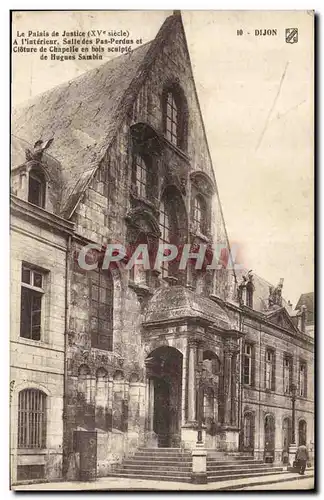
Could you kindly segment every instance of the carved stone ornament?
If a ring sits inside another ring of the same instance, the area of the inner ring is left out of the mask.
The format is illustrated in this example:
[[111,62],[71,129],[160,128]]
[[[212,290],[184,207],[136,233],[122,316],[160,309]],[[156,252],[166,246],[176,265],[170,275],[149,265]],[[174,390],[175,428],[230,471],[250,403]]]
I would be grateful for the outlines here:
[[36,161],[40,162],[42,158],[44,151],[49,148],[53,141],[55,139],[53,138],[50,139],[44,142],[41,139],[35,142],[35,143],[32,150],[26,148],[25,151],[26,160],[29,161]]
[[280,281],[277,287],[270,286],[269,289],[268,305],[269,307],[270,308],[276,305],[277,306],[281,307],[282,305],[282,299],[283,279],[280,279]]

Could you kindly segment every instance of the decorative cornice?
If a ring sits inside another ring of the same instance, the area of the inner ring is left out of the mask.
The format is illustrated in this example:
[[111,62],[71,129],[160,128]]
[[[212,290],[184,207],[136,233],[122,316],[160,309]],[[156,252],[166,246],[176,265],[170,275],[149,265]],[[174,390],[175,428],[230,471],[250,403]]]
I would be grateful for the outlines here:
[[11,213],[16,215],[22,218],[29,219],[38,224],[44,225],[51,229],[55,229],[59,232],[68,234],[73,235],[74,233],[75,224],[55,214],[51,213],[47,211],[42,208],[32,204],[14,195],[11,195]]

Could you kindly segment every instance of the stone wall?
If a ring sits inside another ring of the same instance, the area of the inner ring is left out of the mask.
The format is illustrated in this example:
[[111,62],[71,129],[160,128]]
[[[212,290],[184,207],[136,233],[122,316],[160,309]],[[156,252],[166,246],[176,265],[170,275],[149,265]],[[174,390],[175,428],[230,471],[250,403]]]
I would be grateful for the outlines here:
[[[63,416],[64,357],[65,307],[65,265],[66,245],[65,238],[52,231],[12,215],[11,223],[12,227],[11,240],[11,314],[10,355],[11,367],[10,371],[11,391],[11,479],[14,483],[17,478],[17,466],[44,466],[44,478],[52,480],[60,478],[62,473]],[[46,449],[17,449],[18,429],[18,402],[19,392],[25,389],[37,389],[46,394]],[[21,279],[22,263],[40,267],[44,272],[44,288],[45,292],[42,300],[42,316],[41,341],[33,340],[20,337]]]

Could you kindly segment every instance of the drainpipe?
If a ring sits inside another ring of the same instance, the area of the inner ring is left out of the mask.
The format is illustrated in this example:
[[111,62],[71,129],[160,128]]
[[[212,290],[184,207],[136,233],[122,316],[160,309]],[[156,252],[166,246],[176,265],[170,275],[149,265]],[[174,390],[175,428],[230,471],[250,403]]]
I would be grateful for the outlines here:
[[66,476],[68,470],[67,435],[67,385],[68,381],[67,376],[67,364],[68,360],[67,356],[68,338],[69,321],[70,313],[70,291],[71,287],[70,272],[71,267],[70,262],[72,241],[72,237],[69,234],[67,242],[66,256],[65,277],[66,282],[65,291],[65,322],[64,345],[64,375],[63,398],[63,468],[63,476]]

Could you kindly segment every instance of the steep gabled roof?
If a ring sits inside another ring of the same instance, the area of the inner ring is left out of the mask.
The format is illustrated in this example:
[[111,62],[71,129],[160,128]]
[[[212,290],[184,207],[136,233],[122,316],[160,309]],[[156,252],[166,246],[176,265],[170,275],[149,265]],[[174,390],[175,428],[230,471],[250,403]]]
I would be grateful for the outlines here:
[[181,18],[177,13],[166,19],[154,40],[145,44],[129,53],[115,58],[100,66],[68,82],[37,96],[26,104],[14,110],[12,118],[12,134],[30,144],[34,144],[36,140],[54,138],[49,153],[61,164],[64,187],[61,204],[61,213],[69,218],[86,187],[91,179],[112,142],[122,121],[133,102],[144,80],[148,70],[167,39],[169,34]]
[[68,203],[71,193],[74,201],[96,169],[115,134],[118,119],[125,107],[124,101],[125,93],[138,73],[140,67],[152,43],[147,43],[130,53],[113,59],[98,67],[65,84],[60,85],[32,99],[27,105],[14,111],[12,119],[12,133],[19,138],[33,144],[40,138],[46,139],[54,137],[54,141],[50,149],[50,154],[61,163],[64,183],[65,187],[62,200],[62,212],[66,210],[72,203]]

